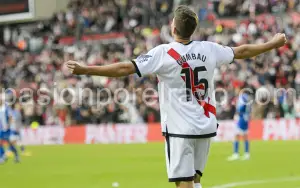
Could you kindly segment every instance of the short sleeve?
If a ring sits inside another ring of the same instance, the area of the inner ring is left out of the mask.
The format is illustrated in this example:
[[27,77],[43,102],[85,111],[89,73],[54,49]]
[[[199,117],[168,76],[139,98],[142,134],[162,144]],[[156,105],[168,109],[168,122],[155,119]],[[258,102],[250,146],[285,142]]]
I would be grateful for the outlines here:
[[157,74],[162,67],[163,63],[164,51],[164,49],[161,44],[160,46],[158,46],[149,51],[147,54],[143,54],[137,57],[137,59],[133,60],[132,61],[136,69],[136,72],[140,77],[149,74],[153,74],[153,73]]
[[232,48],[227,46],[223,46],[216,43],[211,43],[212,45],[212,52],[215,56],[216,57],[216,61],[217,67],[221,67],[219,66],[224,65],[232,63],[234,59],[234,52]]

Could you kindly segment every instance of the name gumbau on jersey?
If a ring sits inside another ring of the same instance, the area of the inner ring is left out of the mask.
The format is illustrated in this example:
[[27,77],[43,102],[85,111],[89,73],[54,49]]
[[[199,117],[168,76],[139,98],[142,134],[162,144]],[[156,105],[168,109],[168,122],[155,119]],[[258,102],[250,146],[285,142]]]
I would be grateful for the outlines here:
[[205,55],[201,55],[200,53],[197,54],[193,53],[190,53],[186,54],[182,56],[181,57],[178,61],[177,59],[177,63],[180,65],[181,65],[185,62],[189,61],[190,60],[199,60],[203,62],[207,61],[206,60],[206,56]]

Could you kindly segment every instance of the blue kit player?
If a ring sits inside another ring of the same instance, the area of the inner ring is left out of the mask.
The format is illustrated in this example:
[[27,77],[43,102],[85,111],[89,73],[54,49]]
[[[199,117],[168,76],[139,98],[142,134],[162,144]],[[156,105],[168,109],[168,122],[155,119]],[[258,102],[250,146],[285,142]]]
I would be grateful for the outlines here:
[[242,93],[239,97],[237,102],[236,111],[238,119],[237,124],[237,130],[234,143],[234,151],[233,155],[228,158],[229,161],[239,160],[240,158],[239,149],[239,144],[240,138],[242,138],[244,142],[244,146],[245,150],[244,156],[240,159],[245,160],[249,160],[250,159],[249,146],[248,134],[249,122],[251,114],[251,104],[249,103],[250,99],[250,95],[247,93]]
[[4,163],[6,160],[4,145],[4,143],[9,141],[10,134],[9,125],[9,120],[10,122],[9,116],[9,112],[6,105],[5,104],[3,99],[0,93],[0,164]]
[[0,164],[5,162],[6,160],[5,150],[4,147],[4,143],[8,143],[10,151],[13,152],[13,153],[15,157],[15,162],[19,162],[19,157],[15,142],[11,139],[13,139],[14,131],[11,131],[10,126],[10,125],[12,121],[12,109],[8,106],[5,104],[4,100],[1,100],[4,98],[1,98],[0,103],[0,125],[1,129],[0,134]]

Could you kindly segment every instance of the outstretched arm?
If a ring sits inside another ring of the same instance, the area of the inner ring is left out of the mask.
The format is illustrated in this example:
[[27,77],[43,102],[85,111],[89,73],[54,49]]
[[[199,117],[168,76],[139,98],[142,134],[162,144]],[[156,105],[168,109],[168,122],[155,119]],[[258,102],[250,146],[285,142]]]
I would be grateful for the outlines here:
[[83,75],[93,75],[97,76],[116,77],[121,77],[136,73],[136,68],[133,62],[127,61],[129,62],[124,62],[118,63],[102,66],[86,66],[79,63],[75,61],[68,61],[66,64],[69,70],[72,74]]
[[238,47],[234,47],[233,49],[235,57],[235,59],[242,59],[251,58],[266,52],[276,48],[282,47],[286,42],[287,40],[284,34],[279,33],[274,36],[273,39],[268,42],[261,44],[250,44],[242,45]]
[[69,70],[72,74],[83,75],[81,74],[90,75],[100,76],[113,77],[120,77],[127,76],[131,74],[137,73],[137,75],[141,77],[141,76],[149,74],[158,73],[163,64],[163,59],[165,52],[164,45],[160,45],[150,50],[147,54],[143,54],[139,56],[135,60],[117,63],[112,64],[103,66],[89,66],[83,65],[75,61],[69,61],[65,63]]

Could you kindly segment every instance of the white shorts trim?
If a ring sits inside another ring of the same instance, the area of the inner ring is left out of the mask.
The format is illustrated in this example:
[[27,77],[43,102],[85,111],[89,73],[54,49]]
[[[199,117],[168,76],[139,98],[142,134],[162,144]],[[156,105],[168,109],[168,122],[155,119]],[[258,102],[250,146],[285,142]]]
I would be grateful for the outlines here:
[[236,134],[240,135],[244,135],[248,134],[248,129],[246,130],[244,130],[237,126],[236,130]]

